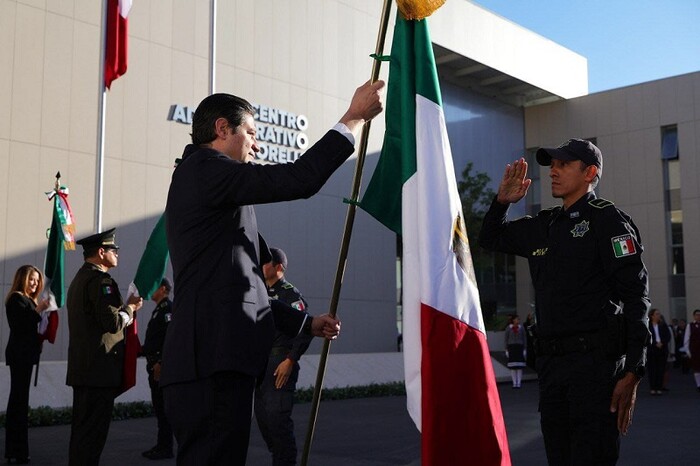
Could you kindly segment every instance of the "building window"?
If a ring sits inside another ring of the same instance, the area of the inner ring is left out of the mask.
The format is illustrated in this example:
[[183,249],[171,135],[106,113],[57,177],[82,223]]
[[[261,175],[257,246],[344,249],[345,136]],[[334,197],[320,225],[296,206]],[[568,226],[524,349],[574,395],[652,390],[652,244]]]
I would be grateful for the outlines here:
[[663,169],[664,183],[665,190],[664,195],[666,215],[666,235],[669,254],[668,267],[672,317],[685,317],[684,303],[686,294],[683,228],[683,213],[681,197],[681,177],[680,154],[677,126],[661,127],[661,157]]
[[678,137],[677,128],[674,124],[673,126],[662,127],[661,150],[661,155],[662,159],[666,160],[679,159]]

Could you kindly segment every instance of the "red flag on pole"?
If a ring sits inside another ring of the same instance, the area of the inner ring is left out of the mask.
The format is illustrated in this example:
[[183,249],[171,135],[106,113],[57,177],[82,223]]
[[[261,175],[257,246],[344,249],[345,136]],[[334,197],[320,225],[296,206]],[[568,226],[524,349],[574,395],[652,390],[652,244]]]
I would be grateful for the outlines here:
[[141,350],[141,345],[138,337],[136,316],[134,313],[134,319],[132,324],[126,327],[125,332],[125,352],[121,393],[126,391],[136,385],[136,378],[137,358]]
[[107,0],[107,30],[104,77],[106,88],[110,88],[112,81],[125,74],[127,70],[128,26],[127,17],[132,5],[132,0]]

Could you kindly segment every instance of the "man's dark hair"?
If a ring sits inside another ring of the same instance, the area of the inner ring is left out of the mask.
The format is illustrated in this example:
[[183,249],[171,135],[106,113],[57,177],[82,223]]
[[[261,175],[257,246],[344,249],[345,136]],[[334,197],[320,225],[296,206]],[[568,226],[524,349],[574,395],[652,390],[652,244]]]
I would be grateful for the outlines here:
[[96,255],[98,251],[102,246],[96,245],[98,246],[94,246],[84,247],[83,250],[83,256],[84,260],[86,260]]
[[222,93],[217,93],[209,96],[203,99],[195,111],[193,116],[192,131],[191,135],[193,144],[198,145],[209,143],[216,139],[215,123],[217,119],[224,118],[235,128],[241,124],[247,114],[254,115],[255,113],[254,109],[250,103],[244,99],[230,94]]

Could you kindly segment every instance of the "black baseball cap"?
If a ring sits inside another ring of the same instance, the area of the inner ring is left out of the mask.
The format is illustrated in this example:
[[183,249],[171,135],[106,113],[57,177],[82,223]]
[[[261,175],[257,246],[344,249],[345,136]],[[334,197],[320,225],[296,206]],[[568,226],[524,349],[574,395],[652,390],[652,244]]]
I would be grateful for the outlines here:
[[593,165],[598,168],[598,178],[602,176],[603,161],[601,152],[592,142],[581,139],[571,139],[556,148],[541,148],[536,151],[536,159],[539,165],[550,166],[552,159],[567,161],[580,160],[588,166]]
[[270,250],[271,255],[273,264],[281,264],[286,271],[287,268],[287,257],[284,251],[278,248],[271,247]]

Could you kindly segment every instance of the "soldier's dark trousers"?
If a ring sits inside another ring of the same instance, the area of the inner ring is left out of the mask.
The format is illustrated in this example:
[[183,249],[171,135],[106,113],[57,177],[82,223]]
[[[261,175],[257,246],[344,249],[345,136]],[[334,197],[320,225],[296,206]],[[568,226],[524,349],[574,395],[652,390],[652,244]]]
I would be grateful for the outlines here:
[[10,376],[11,380],[10,389],[6,413],[6,425],[5,458],[25,458],[29,456],[28,441],[28,414],[29,394],[33,364],[14,364],[10,366]]
[[663,387],[663,381],[668,357],[668,353],[653,345],[648,348],[647,357],[647,374],[649,381],[650,389],[656,391],[661,391]]
[[559,355],[538,356],[536,361],[539,381],[541,425],[549,466],[590,466],[615,465],[619,456],[619,433],[617,429],[617,414],[609,411],[614,385],[620,377],[623,365],[622,361],[612,361],[606,358],[600,350]]
[[255,398],[255,413],[257,422],[263,437],[273,458],[273,466],[285,466],[296,465],[297,452],[292,415],[294,393],[300,367],[296,364],[290,377],[285,385],[280,389],[275,388],[275,378],[274,373],[278,365],[287,357],[283,354],[270,354],[265,375],[256,389]]
[[250,434],[255,383],[255,378],[238,372],[228,371],[215,374],[209,377],[188,382],[174,384],[163,387],[166,414],[178,444],[177,465],[238,466],[245,465]]
[[120,390],[115,387],[73,387],[73,399],[71,433],[69,451],[69,466],[89,466],[98,465],[107,437],[114,405],[114,400]]
[[157,441],[157,447],[161,449],[172,450],[173,446],[173,432],[165,413],[165,410],[162,390],[157,382],[152,378],[154,377],[150,373],[148,379],[151,392],[151,398],[154,411],[156,415],[158,428]]

